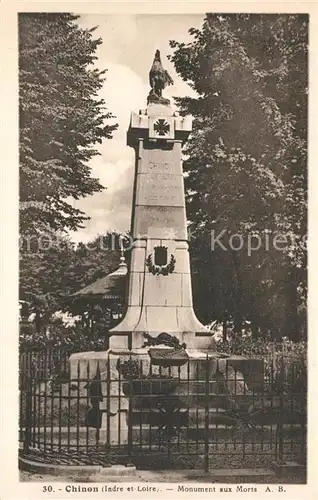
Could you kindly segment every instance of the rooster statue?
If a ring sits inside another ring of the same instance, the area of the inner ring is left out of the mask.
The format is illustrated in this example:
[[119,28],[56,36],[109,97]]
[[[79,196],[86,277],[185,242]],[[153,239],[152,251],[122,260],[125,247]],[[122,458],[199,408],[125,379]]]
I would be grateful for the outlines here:
[[162,91],[167,85],[171,85],[174,83],[172,79],[167,70],[163,68],[160,55],[160,51],[156,49],[156,51],[153,63],[149,73],[149,81],[151,88],[151,90],[148,96],[148,104],[151,102],[161,104],[168,104],[171,102],[169,100],[162,97]]

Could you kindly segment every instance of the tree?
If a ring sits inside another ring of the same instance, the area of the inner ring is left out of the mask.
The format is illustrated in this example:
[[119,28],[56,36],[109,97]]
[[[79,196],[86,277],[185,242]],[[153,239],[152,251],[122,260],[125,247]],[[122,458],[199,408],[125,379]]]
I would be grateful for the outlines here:
[[[194,118],[193,133],[185,151],[189,159],[185,162],[188,217],[194,238],[192,248],[194,266],[198,269],[200,278],[194,291],[205,297],[203,308],[198,300],[199,315],[206,320],[233,320],[236,332],[240,333],[245,320],[251,321],[254,333],[270,330],[276,337],[287,333],[296,340],[300,330],[296,321],[298,308],[306,296],[306,250],[303,241],[306,234],[307,166],[307,32],[308,18],[304,15],[216,15],[208,14],[201,29],[189,29],[193,37],[191,43],[169,42],[174,51],[170,57],[178,73],[197,93],[197,98],[176,98],[181,114],[192,114]],[[217,235],[223,231],[226,250],[218,246],[215,251],[211,251],[210,238],[213,231]],[[288,239],[283,250],[273,248],[273,237],[283,233]],[[254,243],[262,241],[261,247],[248,255],[247,242],[254,238]],[[240,251],[237,239],[233,249],[234,235],[241,235],[244,243]],[[266,237],[271,243],[271,249],[265,248]]]
[[69,271],[73,259],[74,249],[69,238],[52,231],[24,241],[20,251],[20,291],[19,298],[28,304],[28,315],[35,314],[35,321],[36,331],[40,332],[43,326],[47,324],[52,314],[60,309],[62,297],[68,294],[72,288],[72,280],[69,279]]
[[106,109],[104,100],[99,98],[98,94],[104,82],[106,70],[100,71],[92,66],[96,59],[95,52],[102,42],[100,38],[93,39],[94,28],[87,30],[82,29],[75,23],[78,16],[62,13],[24,13],[19,15],[19,23],[20,153],[20,224],[21,232],[31,234],[50,228],[54,230],[77,229],[87,218],[82,211],[73,207],[72,200],[90,195],[103,189],[98,179],[90,177],[91,169],[88,163],[90,159],[99,153],[93,146],[106,138],[110,139],[117,125],[107,123],[114,116]]
[[[20,300],[27,301],[29,314],[35,313],[35,323],[38,332],[43,331],[51,319],[53,314],[58,311],[63,311],[81,315],[86,311],[87,303],[74,304],[69,300],[72,294],[101,277],[113,271],[119,265],[119,246],[113,233],[108,233],[102,237],[97,237],[92,241],[85,244],[80,242],[76,248],[69,238],[58,233],[48,232],[39,237],[25,241],[20,253]],[[115,241],[115,245],[111,243]]]

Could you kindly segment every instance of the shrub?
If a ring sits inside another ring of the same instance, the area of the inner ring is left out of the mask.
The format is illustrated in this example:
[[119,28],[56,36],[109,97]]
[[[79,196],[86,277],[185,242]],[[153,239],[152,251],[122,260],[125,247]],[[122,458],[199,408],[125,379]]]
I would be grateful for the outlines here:
[[234,338],[230,341],[224,342],[221,341],[217,342],[217,351],[222,352],[264,359],[264,370],[265,380],[269,380],[269,387],[286,392],[291,390],[306,393],[307,389],[307,342],[295,342],[287,340],[280,342],[271,342],[266,339],[254,339],[251,337]]
[[20,330],[19,344],[22,351],[31,350],[42,350],[62,348],[70,352],[76,352],[94,350],[105,350],[105,340],[101,333],[103,332],[96,332],[93,337],[91,331],[87,326],[82,326],[79,322],[74,325],[65,325],[62,320],[58,319],[50,324],[48,333],[43,332],[39,333],[36,332],[34,324],[30,323],[26,326],[25,325]]

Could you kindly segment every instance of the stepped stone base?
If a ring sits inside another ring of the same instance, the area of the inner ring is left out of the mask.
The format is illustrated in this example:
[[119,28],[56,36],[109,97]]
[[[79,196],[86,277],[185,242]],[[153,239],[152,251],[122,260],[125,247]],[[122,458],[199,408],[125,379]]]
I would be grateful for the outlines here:
[[218,379],[220,375],[226,380],[227,392],[232,395],[234,400],[250,400],[253,396],[250,390],[260,388],[263,384],[263,365],[262,360],[249,359],[242,356],[233,356],[225,357],[214,351],[207,352],[191,349],[187,350],[189,361],[181,367],[174,366],[167,368],[151,365],[147,347],[132,350],[122,349],[115,349],[104,352],[90,352],[73,354],[70,358],[70,377],[73,384],[79,383],[81,396],[87,396],[87,382],[82,379],[94,380],[99,370],[101,390],[103,397],[99,407],[102,412],[102,420],[100,432],[100,442],[107,441],[111,444],[128,444],[128,428],[130,423],[134,436],[141,429],[143,441],[149,439],[149,433],[146,426],[158,424],[157,420],[163,417],[157,409],[144,408],[145,400],[145,395],[133,394],[132,407],[129,420],[129,398],[123,390],[123,384],[129,387],[129,382],[125,380],[123,368],[128,360],[137,360],[141,372],[144,376],[159,375],[178,378],[177,386],[171,395],[176,397],[184,406],[180,414],[180,418],[184,418],[184,424],[190,433],[200,429],[204,430],[205,420],[206,384],[208,376],[209,382],[209,393],[212,397],[209,404],[209,425],[212,433],[217,432],[217,426],[231,426],[233,421],[225,412],[228,399],[225,394],[221,394]]
[[[162,368],[161,374],[175,376],[184,380],[190,379],[193,383],[197,380],[206,381],[206,360],[209,359],[209,372],[212,377],[217,369],[227,375],[227,379],[236,384],[236,394],[242,394],[248,390],[258,389],[262,388],[264,379],[264,371],[263,360],[250,358],[238,355],[230,355],[226,357],[215,351],[201,351],[197,349],[186,349],[189,359],[189,363],[180,367]],[[96,376],[97,364],[101,372],[105,371],[109,360],[115,368],[118,359],[120,363],[131,358],[139,360],[144,374],[148,375],[150,367],[150,360],[148,352],[148,348],[138,348],[130,350],[125,348],[121,349],[110,349],[107,351],[93,351],[77,353],[72,354],[69,359],[70,367],[70,378],[75,381],[78,377],[85,379],[92,379]],[[159,374],[160,369],[156,366],[152,366],[152,374]],[[244,381],[247,387],[238,384]],[[115,358],[116,363],[112,362]]]

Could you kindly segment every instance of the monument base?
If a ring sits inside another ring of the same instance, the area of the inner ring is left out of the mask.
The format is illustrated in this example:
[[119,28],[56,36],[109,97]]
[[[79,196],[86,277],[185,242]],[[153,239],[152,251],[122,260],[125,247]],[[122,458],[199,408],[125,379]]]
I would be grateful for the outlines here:
[[[147,426],[153,429],[159,426],[162,412],[156,403],[177,400],[183,409],[180,414],[188,421],[184,424],[189,432],[205,425],[204,416],[207,394],[209,398],[209,425],[214,433],[218,424],[232,425],[224,405],[234,404],[236,410],[241,404],[248,405],[254,398],[254,390],[263,390],[264,377],[262,360],[250,359],[243,356],[225,355],[212,350],[186,349],[188,360],[181,366],[160,366],[152,364],[149,354],[149,348],[138,348],[129,350],[123,349],[110,349],[104,352],[86,352],[73,354],[70,358],[70,383],[75,384],[80,380],[80,396],[89,399],[88,391],[90,382],[99,384],[102,399],[98,406],[102,416],[100,426],[100,444],[119,446],[128,444],[129,428],[131,429],[131,436],[148,436]],[[164,387],[172,383],[173,391],[165,397]],[[219,380],[222,379],[225,393],[220,394]],[[134,432],[135,427],[144,429],[142,433]],[[149,389],[152,396],[151,403],[149,403]],[[153,390],[159,399],[154,398]]]
[[[72,354],[69,359],[70,371],[70,379],[75,382],[79,379],[85,379],[93,380],[96,376],[98,368],[100,373],[106,375],[107,369],[112,377],[118,378],[118,359],[121,357],[134,358],[140,360],[144,366],[150,367],[149,348],[142,348],[128,349],[124,346],[123,348],[112,348],[107,351],[91,351]],[[200,364],[208,359],[211,364],[210,372],[212,376],[215,372],[216,366],[221,367],[231,366],[236,371],[242,373],[247,385],[250,390],[256,389],[262,386],[264,379],[263,360],[246,357],[242,355],[225,355],[214,350],[189,349],[185,349],[188,355],[190,366],[194,363]],[[178,367],[170,367],[170,372],[174,371],[179,374]],[[153,366],[153,373],[157,372],[158,368]],[[184,372],[185,368],[183,365],[181,372]],[[203,369],[202,376],[205,372],[206,368]],[[165,367],[161,370],[167,370]]]

